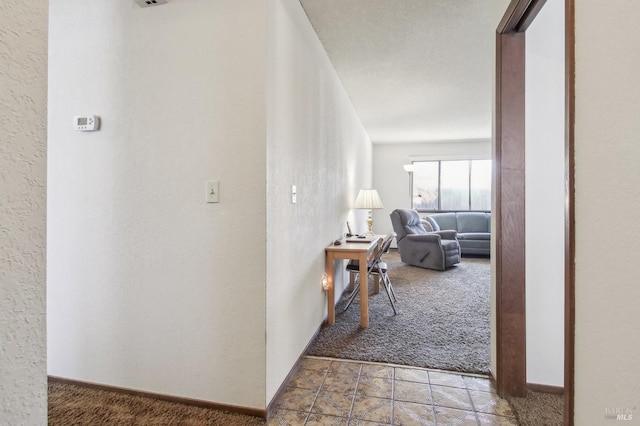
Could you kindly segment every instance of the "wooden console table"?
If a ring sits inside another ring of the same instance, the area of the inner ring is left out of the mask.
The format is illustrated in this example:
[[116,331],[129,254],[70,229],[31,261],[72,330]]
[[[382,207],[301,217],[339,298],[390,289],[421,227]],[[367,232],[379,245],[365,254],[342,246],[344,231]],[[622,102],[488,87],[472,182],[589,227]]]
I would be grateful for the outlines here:
[[383,239],[379,236],[369,243],[364,242],[348,243],[344,241],[339,245],[331,245],[325,248],[326,256],[326,264],[325,271],[328,275],[329,287],[327,291],[328,297],[328,324],[332,326],[335,322],[335,315],[334,260],[339,259],[359,260],[360,289],[360,306],[361,328],[367,328],[369,324],[368,311],[368,286],[367,261],[370,255],[380,244]]

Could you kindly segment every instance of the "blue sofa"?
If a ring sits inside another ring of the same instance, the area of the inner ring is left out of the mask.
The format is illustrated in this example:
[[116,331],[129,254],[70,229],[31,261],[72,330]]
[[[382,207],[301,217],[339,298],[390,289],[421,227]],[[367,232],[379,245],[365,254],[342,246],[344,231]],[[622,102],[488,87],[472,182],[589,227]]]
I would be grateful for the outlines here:
[[423,218],[423,225],[427,231],[456,230],[462,254],[485,255],[490,256],[491,232],[491,213],[479,212],[449,212],[431,214]]

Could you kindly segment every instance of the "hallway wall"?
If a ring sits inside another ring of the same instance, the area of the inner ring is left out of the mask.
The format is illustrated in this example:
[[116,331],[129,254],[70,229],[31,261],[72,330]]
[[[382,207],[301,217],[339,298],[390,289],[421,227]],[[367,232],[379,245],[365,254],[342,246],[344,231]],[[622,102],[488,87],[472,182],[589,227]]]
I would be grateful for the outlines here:
[[[325,247],[345,232],[347,219],[355,226],[356,218],[363,219],[363,213],[351,209],[359,188],[371,186],[371,143],[336,73],[298,0],[271,0],[269,14],[267,124],[267,238],[267,403],[271,400],[296,361],[321,325],[327,314],[326,292],[321,289],[320,280],[325,269]],[[340,295],[345,285],[344,261],[336,261],[335,294]],[[291,186],[296,186],[297,202],[293,205],[291,198]]]
[[[266,1],[254,2],[191,0],[142,9],[131,1],[52,0],[50,7],[49,199],[48,236],[48,373],[54,376],[200,400],[263,409],[265,405],[266,183]],[[94,113],[102,118],[101,131],[89,133],[73,131],[73,116]],[[205,204],[205,180],[220,180],[220,203]]]

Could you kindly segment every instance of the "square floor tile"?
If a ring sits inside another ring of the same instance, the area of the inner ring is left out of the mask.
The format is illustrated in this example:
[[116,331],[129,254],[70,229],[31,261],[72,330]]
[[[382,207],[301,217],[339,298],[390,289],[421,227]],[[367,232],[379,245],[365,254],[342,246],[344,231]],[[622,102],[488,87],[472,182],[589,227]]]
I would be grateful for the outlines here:
[[295,375],[291,381],[289,386],[308,389],[319,390],[324,380],[326,373],[322,371],[316,370],[310,370],[300,369]]
[[398,380],[418,382],[425,383],[429,383],[429,376],[427,370],[423,370],[410,368],[403,368],[395,367],[395,379]]
[[463,375],[458,373],[388,365],[304,357],[289,385],[276,401],[267,425],[289,426],[316,425],[344,426],[417,425],[482,425],[513,426],[517,425],[512,408],[507,401],[498,397],[493,383],[489,377]]
[[308,415],[308,412],[302,412],[286,410],[275,410],[271,415],[269,419],[266,424],[268,426],[296,426],[303,425]]
[[431,404],[432,400],[431,395],[431,389],[429,383],[408,382],[395,380],[394,385],[394,400],[399,401],[405,401],[426,404]]
[[345,417],[338,417],[319,414],[311,413],[308,418],[304,426],[348,426],[349,419]]
[[393,380],[384,378],[374,377],[360,376],[356,392],[360,397],[360,395],[391,399],[392,398],[393,384]]
[[496,416],[482,413],[477,413],[480,421],[480,425],[485,426],[517,426],[517,422],[516,422],[515,418],[509,417]]
[[372,377],[378,377],[382,378],[393,379],[394,371],[393,367],[384,365],[372,364],[363,364],[360,374],[361,375]]
[[450,425],[461,426],[478,426],[478,421],[474,412],[443,407],[435,407],[435,413],[438,426],[446,426]]
[[393,424],[402,426],[415,425],[435,425],[435,418],[432,407],[429,405],[399,401],[395,401],[394,403]]
[[329,374],[344,374],[359,375],[362,365],[361,363],[351,362],[333,361],[329,368]]
[[467,389],[463,389],[443,386],[437,386],[431,385],[433,404],[439,406],[467,410],[473,410]]
[[484,378],[469,376],[463,376],[463,379],[467,388],[471,390],[477,390],[487,392],[491,392],[495,393],[495,388],[493,382],[488,378]]
[[358,376],[354,375],[336,374],[331,375],[327,375],[322,386],[321,391],[348,393],[352,395],[355,393],[356,388],[358,381]]
[[352,414],[352,418],[382,423],[391,423],[392,405],[392,400],[365,396],[356,396]]
[[429,371],[429,379],[430,383],[440,386],[447,386],[459,388],[466,388],[465,383],[461,375],[452,373],[437,372],[433,371]]
[[475,391],[470,391],[470,396],[476,411],[488,414],[503,416],[513,417],[514,415],[511,407],[507,401],[498,397],[494,394],[489,392]]
[[312,414],[313,413],[328,415],[340,417],[349,417],[350,415],[354,397],[353,394],[336,392],[326,392],[322,391],[318,395],[311,409]]
[[276,409],[294,410],[295,411],[309,412],[316,398],[317,392],[313,390],[293,387],[288,387],[279,397],[275,406]]
[[301,360],[299,365],[299,369],[314,370],[326,372],[328,369],[332,361],[323,359],[311,358],[306,357]]
[[391,426],[391,423],[386,423],[374,422],[358,419],[351,418],[349,421],[349,426]]

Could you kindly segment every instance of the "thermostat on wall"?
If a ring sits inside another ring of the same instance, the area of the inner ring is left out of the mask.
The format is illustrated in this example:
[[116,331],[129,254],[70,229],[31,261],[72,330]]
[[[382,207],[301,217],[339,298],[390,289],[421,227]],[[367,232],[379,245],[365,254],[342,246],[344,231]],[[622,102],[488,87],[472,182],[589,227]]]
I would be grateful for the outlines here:
[[100,117],[93,115],[87,116],[74,116],[74,129],[78,131],[95,131],[99,130],[100,124]]

